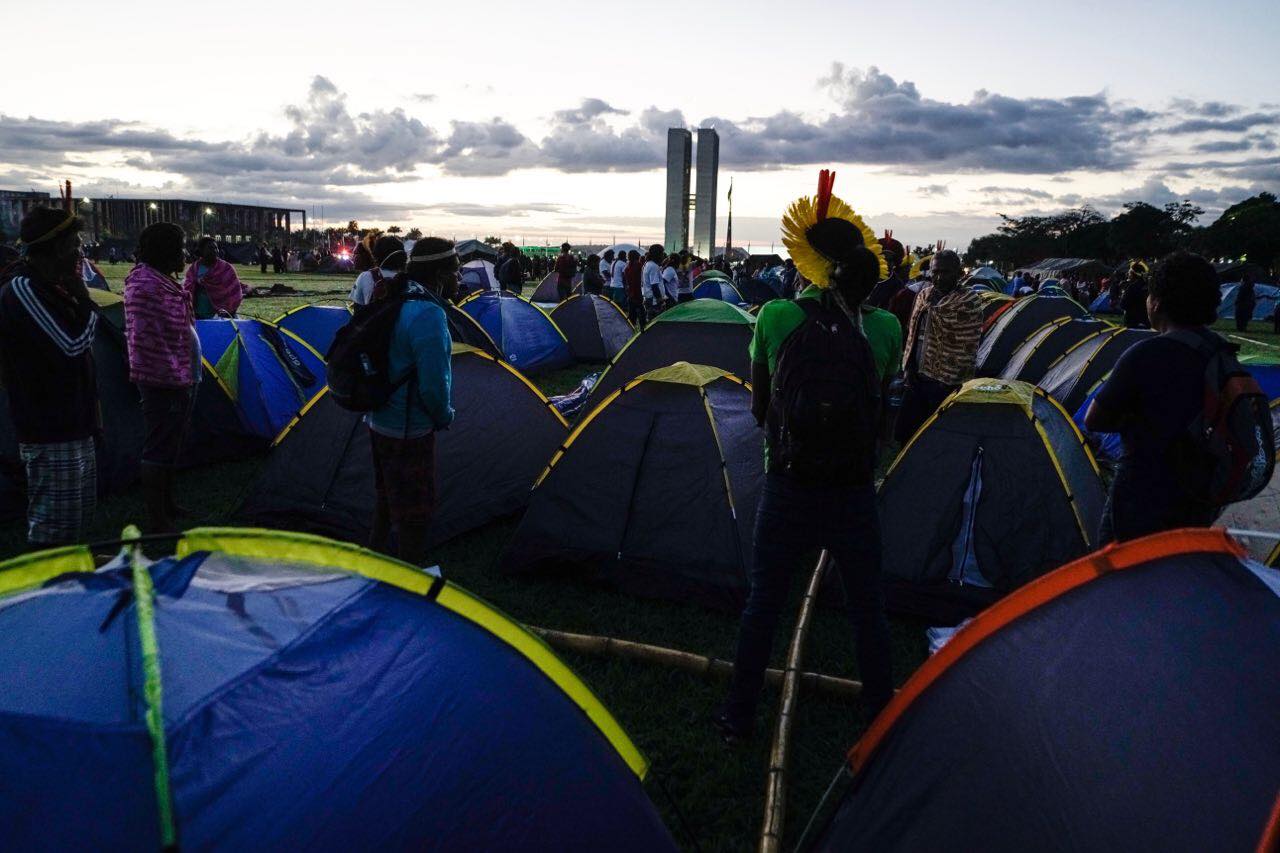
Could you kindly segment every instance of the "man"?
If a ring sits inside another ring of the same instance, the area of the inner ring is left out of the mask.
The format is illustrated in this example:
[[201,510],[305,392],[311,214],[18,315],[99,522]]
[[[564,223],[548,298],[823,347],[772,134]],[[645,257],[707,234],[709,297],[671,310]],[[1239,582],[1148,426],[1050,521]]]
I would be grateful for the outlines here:
[[[750,589],[741,618],[732,685],[712,720],[726,741],[734,742],[750,736],[779,617],[787,596],[791,574],[801,557],[825,547],[843,582],[854,627],[866,716],[872,719],[892,697],[890,642],[880,582],[880,546],[874,487],[879,376],[871,346],[858,327],[861,303],[878,279],[879,261],[852,220],[821,216],[828,204],[810,205],[807,197],[793,205],[784,224],[784,240],[793,256],[804,254],[798,270],[823,290],[791,303],[779,300],[764,307],[752,341],[752,412],[766,431],[766,476],[757,510]],[[812,400],[823,414],[818,419],[804,416],[813,414]],[[796,310],[804,317],[797,326],[791,323]],[[822,351],[822,365],[812,360]]]
[[606,249],[603,254],[599,263],[599,271],[603,284],[603,288],[606,293],[614,285],[612,277],[613,273],[614,253],[613,249]]
[[569,298],[572,293],[574,279],[578,271],[577,259],[570,254],[571,246],[568,242],[561,244],[560,253],[555,264],[555,270],[557,277],[557,290],[558,302],[563,302]]
[[350,301],[356,305],[366,305],[375,300],[387,283],[405,268],[406,259],[403,241],[392,235],[381,235],[373,244],[371,251],[373,265],[358,276],[354,283],[349,296]]
[[1124,286],[1120,307],[1127,328],[1150,328],[1150,322],[1147,310],[1147,284],[1144,276],[1145,268],[1135,263],[1130,268]]
[[638,250],[629,250],[626,254],[626,264],[621,273],[620,278],[624,286],[626,299],[628,319],[636,330],[642,330],[647,322],[643,283],[643,268]]
[[98,398],[92,349],[98,318],[80,271],[82,221],[71,213],[39,206],[29,211],[20,224],[23,258],[7,269],[0,295],[0,368],[27,482],[27,539],[32,545],[47,546],[80,542],[95,512],[97,482],[94,438],[100,431]]
[[1119,432],[1123,448],[1120,463],[1113,479],[1099,532],[1099,542],[1125,541],[1167,529],[1210,526],[1221,510],[1203,500],[1208,484],[1197,483],[1193,465],[1182,462],[1195,456],[1187,429],[1203,408],[1208,357],[1182,339],[1189,333],[1219,347],[1231,345],[1206,328],[1216,320],[1220,294],[1216,273],[1209,261],[1193,253],[1177,252],[1163,259],[1154,272],[1146,298],[1151,325],[1160,335],[1137,342],[1122,355],[1086,412],[1085,426],[1093,432]]
[[619,250],[616,255],[611,272],[611,285],[614,295],[621,307],[627,305],[627,298],[625,275],[625,271],[628,265],[628,252]]
[[115,246],[110,246],[108,252],[108,260],[111,265],[116,265],[118,262],[118,253]]
[[523,288],[523,276],[520,257],[521,253],[513,244],[508,242],[502,245],[497,271],[497,276],[501,290],[521,295]]
[[905,276],[900,268],[905,255],[905,249],[899,241],[886,234],[881,241],[882,251],[889,269],[889,276],[878,283],[867,298],[866,304],[875,308],[887,309],[895,296],[899,293],[905,284]]
[[663,258],[663,248],[661,244],[653,244],[648,248],[642,270],[642,288],[644,292],[644,298],[652,301],[654,307],[651,316],[661,311],[664,302],[663,285],[660,263]]
[[456,293],[458,258],[452,242],[430,236],[415,243],[404,273],[388,284],[386,298],[405,297],[390,342],[388,375],[406,380],[383,405],[368,415],[377,495],[370,542],[372,548],[387,553],[392,529],[398,533],[398,558],[418,567],[426,563],[428,534],[436,500],[435,431],[447,428],[455,417],[451,402],[451,343],[446,316],[439,300],[448,300]]
[[1235,309],[1235,323],[1237,331],[1243,333],[1248,331],[1248,324],[1256,307],[1256,293],[1253,278],[1251,272],[1245,272],[1239,286]]
[[934,255],[931,264],[931,283],[922,288],[917,296],[908,328],[905,363],[905,392],[895,433],[898,442],[907,442],[946,398],[973,375],[983,322],[983,302],[976,292],[959,286],[961,264],[958,256],[953,250],[942,250]]
[[[677,269],[679,262],[678,255],[667,255],[663,261],[661,271],[661,277],[666,300],[672,304],[685,300],[681,300],[681,288],[680,275]],[[687,291],[687,281],[684,287]],[[693,298],[690,292],[689,299]]]
[[783,299],[792,300],[796,298],[797,288],[797,271],[794,261],[789,257],[784,263],[782,272],[780,276],[781,290],[781,295]]

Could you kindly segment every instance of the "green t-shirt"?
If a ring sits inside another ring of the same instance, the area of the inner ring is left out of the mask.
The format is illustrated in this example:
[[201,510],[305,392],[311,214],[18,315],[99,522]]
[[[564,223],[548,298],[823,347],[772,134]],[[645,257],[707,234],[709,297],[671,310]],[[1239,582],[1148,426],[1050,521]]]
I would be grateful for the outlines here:
[[[801,324],[805,317],[804,310],[792,301],[779,299],[767,303],[760,309],[749,350],[753,363],[767,363],[771,376],[776,372],[778,355],[783,343]],[[863,305],[861,309],[863,329],[872,350],[878,375],[881,380],[896,374],[901,367],[902,345],[902,331],[898,319],[891,312]],[[822,291],[811,284],[797,298],[818,298]]]

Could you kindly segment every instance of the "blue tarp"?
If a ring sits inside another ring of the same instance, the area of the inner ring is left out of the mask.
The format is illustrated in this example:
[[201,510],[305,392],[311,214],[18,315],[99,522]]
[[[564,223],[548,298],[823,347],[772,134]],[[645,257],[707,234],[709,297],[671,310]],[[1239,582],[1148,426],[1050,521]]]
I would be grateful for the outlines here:
[[338,330],[347,324],[352,317],[349,308],[338,306],[308,305],[286,313],[275,322],[278,327],[288,331],[307,344],[321,356],[326,354]]
[[[1268,320],[1272,318],[1278,301],[1280,297],[1280,288],[1270,285],[1254,284],[1256,301],[1251,320]],[[1238,283],[1220,285],[1221,299],[1218,311],[1218,317],[1222,319],[1235,319],[1236,314],[1235,308],[1239,287]]]
[[572,357],[565,337],[546,313],[525,299],[512,295],[493,292],[482,292],[467,299],[459,307],[475,319],[496,344],[508,362],[527,375],[563,368],[572,363]]
[[[604,734],[552,678],[488,629],[425,596],[323,566],[307,572],[260,557],[232,557],[200,551],[184,559],[166,558],[151,566],[163,693],[163,724],[178,841],[183,849],[272,850],[432,849],[437,850],[597,849],[674,850],[674,844],[636,777]],[[41,591],[0,602],[0,819],[10,849],[155,850],[161,848],[151,742],[144,723],[143,672],[128,570],[113,567],[98,573],[64,575]]]
[[[242,319],[197,320],[196,325],[205,364],[205,382],[216,382],[220,390],[229,396],[247,433],[272,441],[281,431],[325,386],[325,367],[322,359],[290,334],[265,321]],[[199,437],[200,423],[195,425],[195,436]],[[202,393],[210,393],[212,389],[203,389]]]

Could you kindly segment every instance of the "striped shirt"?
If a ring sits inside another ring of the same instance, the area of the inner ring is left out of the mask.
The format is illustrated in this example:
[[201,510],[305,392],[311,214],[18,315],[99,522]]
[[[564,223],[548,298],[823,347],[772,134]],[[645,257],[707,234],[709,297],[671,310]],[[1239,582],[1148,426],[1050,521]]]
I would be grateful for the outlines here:
[[914,359],[918,373],[945,385],[958,386],[973,376],[977,351],[982,332],[983,316],[983,301],[977,293],[966,287],[958,287],[949,293],[942,294],[929,284],[917,294],[909,326],[905,363],[911,365]]

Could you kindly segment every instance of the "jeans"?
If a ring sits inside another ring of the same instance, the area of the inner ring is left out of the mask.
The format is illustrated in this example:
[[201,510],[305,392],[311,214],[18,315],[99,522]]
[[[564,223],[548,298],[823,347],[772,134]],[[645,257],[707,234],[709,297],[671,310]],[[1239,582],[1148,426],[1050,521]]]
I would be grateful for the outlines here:
[[869,720],[891,699],[893,688],[889,631],[880,579],[881,547],[874,486],[809,488],[779,474],[766,475],[757,512],[754,535],[754,564],[750,580],[750,591],[741,618],[733,678],[724,711],[733,725],[749,729],[755,714],[780,615],[798,559],[815,548],[826,548],[842,581],[856,639],[856,652],[864,687],[863,698]]

